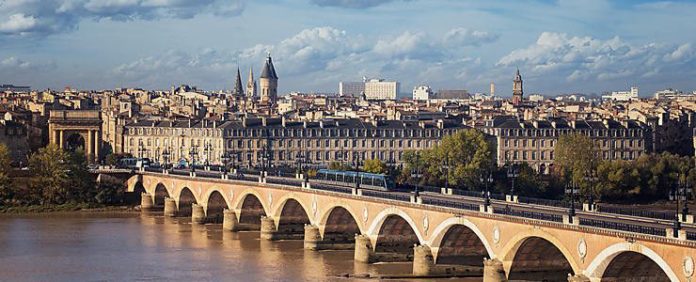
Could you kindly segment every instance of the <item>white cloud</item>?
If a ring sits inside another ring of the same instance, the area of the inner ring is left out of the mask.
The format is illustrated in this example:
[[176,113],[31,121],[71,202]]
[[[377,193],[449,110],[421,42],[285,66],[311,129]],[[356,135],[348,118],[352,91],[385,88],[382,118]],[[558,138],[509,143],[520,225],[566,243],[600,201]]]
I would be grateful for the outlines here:
[[392,2],[401,1],[410,1],[408,0],[311,0],[311,2],[318,6],[335,7],[349,8],[358,9],[363,9],[377,6],[385,4]]
[[693,53],[689,44],[681,45],[675,49],[659,44],[634,45],[615,37],[605,40],[588,37],[571,36],[562,33],[543,32],[534,44],[525,48],[515,50],[500,59],[496,65],[501,66],[518,66],[533,74],[551,74],[555,76],[561,76],[568,81],[587,80],[615,80],[647,75],[654,76],[661,57],[666,61],[673,61],[691,58]]
[[108,19],[121,21],[138,19],[143,20],[154,20],[162,18],[190,18],[198,14],[210,14],[226,16],[239,15],[245,8],[246,0],[15,0],[11,1],[0,2],[0,32],[9,35],[48,35],[56,33],[70,31],[76,29],[81,21],[91,19],[95,20]]
[[499,36],[485,31],[472,30],[465,28],[460,27],[452,29],[446,33],[443,39],[444,43],[447,45],[453,46],[457,45],[462,46],[479,46],[488,43],[495,42]]

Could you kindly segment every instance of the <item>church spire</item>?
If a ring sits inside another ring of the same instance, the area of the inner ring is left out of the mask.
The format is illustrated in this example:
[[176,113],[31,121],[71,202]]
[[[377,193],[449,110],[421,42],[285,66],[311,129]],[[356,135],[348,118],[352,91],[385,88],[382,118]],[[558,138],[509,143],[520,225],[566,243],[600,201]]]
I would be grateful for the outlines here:
[[244,91],[242,87],[241,76],[239,66],[237,69],[236,79],[234,88],[233,93],[233,95],[238,96],[244,96]]
[[249,97],[255,97],[257,93],[256,87],[256,83],[254,79],[253,71],[253,67],[250,67],[249,72],[246,88],[247,88],[246,95]]

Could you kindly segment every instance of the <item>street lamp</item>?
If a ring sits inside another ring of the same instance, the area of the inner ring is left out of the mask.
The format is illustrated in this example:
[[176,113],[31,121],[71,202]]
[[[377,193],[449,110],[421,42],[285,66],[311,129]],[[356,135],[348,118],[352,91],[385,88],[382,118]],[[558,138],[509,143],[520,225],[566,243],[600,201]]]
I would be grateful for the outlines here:
[[419,159],[420,161],[420,156],[419,152],[416,152],[415,159],[416,157],[415,166],[412,170],[411,175],[412,178],[415,179],[414,192],[414,197],[419,197],[419,180],[422,176],[421,172],[420,171],[420,164]]
[[515,193],[515,180],[519,175],[519,169],[516,164],[512,163],[513,164],[508,165],[507,173],[507,177],[511,179],[511,185],[510,194],[513,198],[514,197]]
[[164,160],[164,164],[163,165],[165,170],[166,168],[167,170],[170,157],[170,151],[167,146],[162,153],[162,155]]
[[193,145],[192,145],[189,151],[190,159],[191,160],[190,169],[191,172],[195,172],[195,167],[197,151],[197,146]]
[[230,159],[230,156],[228,152],[226,151],[224,151],[222,155],[221,153],[221,160],[223,163],[223,175],[227,175],[228,169],[228,163]]
[[577,185],[574,180],[570,179],[572,180],[567,184],[566,194],[570,194],[570,206],[568,212],[569,219],[569,223],[573,224],[573,216],[574,218],[576,214],[575,207],[575,194],[577,190]]
[[445,171],[445,189],[448,189],[449,187],[449,181],[450,169],[449,160],[449,156],[446,156],[444,160],[441,168]]
[[592,169],[593,170],[588,170],[586,173],[585,180],[589,185],[589,190],[587,194],[588,205],[590,209],[590,210],[594,210],[594,198],[593,200],[594,194],[594,186],[597,182],[599,178],[598,177],[596,170]]
[[682,220],[686,222],[686,218],[689,212],[688,203],[688,197],[687,192],[689,187],[689,183],[688,180],[686,180],[682,183],[684,184],[682,188],[683,203],[682,214]]
[[492,172],[489,172],[487,177],[486,179],[485,171],[484,174],[481,176],[480,181],[484,183],[485,187],[484,196],[484,211],[487,212],[489,211],[489,208],[491,204],[489,185],[493,183],[493,181]]
[[356,178],[355,180],[356,184],[356,188],[360,188],[361,181],[360,176],[360,166],[361,164],[359,152],[354,152],[353,158],[356,172]]
[[205,142],[204,145],[204,153],[206,156],[205,164],[206,168],[209,167],[209,163],[210,155],[212,151],[212,146],[210,142]]
[[155,152],[155,161],[159,166],[160,162],[160,147],[158,147],[160,146],[156,147]]
[[138,149],[138,154],[140,161],[141,159],[142,161],[145,150],[144,145],[142,139],[139,140]]

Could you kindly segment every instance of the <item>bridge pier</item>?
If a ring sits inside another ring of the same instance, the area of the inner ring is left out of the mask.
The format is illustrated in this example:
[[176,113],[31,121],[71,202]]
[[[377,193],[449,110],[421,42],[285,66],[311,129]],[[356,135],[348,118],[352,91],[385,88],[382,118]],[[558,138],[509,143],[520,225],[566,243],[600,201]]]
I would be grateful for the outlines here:
[[504,282],[508,281],[503,267],[503,263],[499,260],[495,259],[485,259],[484,261],[483,278],[483,282]]
[[264,216],[261,217],[261,221],[260,238],[262,239],[269,240],[273,240],[277,239],[275,235],[276,235],[276,231],[277,231],[274,219],[270,217]]
[[234,232],[239,231],[238,228],[239,221],[238,220],[235,212],[231,210],[227,209],[226,208],[223,212],[223,230],[225,230]]
[[313,225],[305,225],[304,230],[304,249],[313,250],[318,250],[322,240],[320,232],[318,227]]
[[192,203],[192,223],[197,224],[204,224],[205,222],[206,217],[205,212],[202,206],[195,203]]
[[172,217],[176,216],[177,208],[175,200],[172,198],[167,197],[167,198],[164,199],[164,216],[168,217]]
[[375,261],[375,255],[370,238],[366,235],[359,234],[355,236],[355,245],[354,260],[357,262],[366,263],[370,263]]
[[412,272],[413,270],[413,275],[420,276],[426,276],[431,275],[435,273],[435,264],[433,255],[431,249],[426,245],[419,245],[414,247],[414,254]]
[[154,205],[153,199],[151,194],[146,193],[142,193],[141,196],[141,211],[149,211],[153,209]]

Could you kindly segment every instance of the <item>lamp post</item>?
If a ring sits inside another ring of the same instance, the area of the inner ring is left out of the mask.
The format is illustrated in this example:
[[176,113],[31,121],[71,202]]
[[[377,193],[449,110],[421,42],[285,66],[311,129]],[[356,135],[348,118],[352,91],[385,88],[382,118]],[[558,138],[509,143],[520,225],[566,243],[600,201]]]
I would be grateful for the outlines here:
[[449,160],[449,156],[446,156],[442,164],[441,169],[445,171],[445,189],[448,189],[449,187],[449,181],[450,169]]
[[226,151],[221,154],[221,160],[223,163],[223,175],[227,175],[228,171],[228,165],[230,158],[230,156],[228,152]]
[[190,165],[190,170],[191,172],[195,172],[195,167],[197,151],[197,146],[193,145],[191,145],[189,152],[191,162]]
[[419,152],[416,152],[415,158],[416,158],[415,164],[416,164],[414,168],[412,169],[411,176],[415,180],[414,191],[414,196],[415,198],[419,197],[419,181],[422,176],[421,172],[420,171],[420,156]]
[[170,150],[167,148],[165,148],[162,153],[164,163],[163,164],[165,170],[168,169],[168,165],[170,156]]
[[510,196],[514,198],[515,192],[515,180],[519,175],[519,169],[517,165],[513,163],[509,165],[508,166],[507,173],[507,177],[511,179],[511,183]]
[[205,142],[204,145],[204,153],[206,157],[205,164],[206,170],[207,170],[210,164],[209,159],[210,161],[210,155],[212,151],[212,146],[210,142]]
[[587,194],[587,198],[589,210],[593,211],[594,209],[594,186],[597,182],[599,179],[596,170],[592,169],[593,170],[588,170],[586,173],[585,180],[589,185],[589,190]]
[[683,198],[682,201],[683,201],[682,214],[682,221],[686,221],[687,215],[689,214],[687,189],[689,188],[689,184],[688,180],[685,180],[681,189]]
[[353,156],[354,164],[356,172],[356,178],[355,180],[356,184],[356,188],[360,188],[361,181],[360,174],[360,166],[361,164],[359,152],[354,152]]
[[569,219],[569,223],[573,224],[573,216],[574,218],[576,214],[575,205],[575,194],[577,190],[577,185],[575,181],[571,179],[571,180],[567,185],[566,193],[571,195],[570,196],[570,206],[568,212]]
[[142,169],[144,164],[143,159],[143,158],[145,151],[144,145],[142,139],[140,139],[139,142],[138,147],[139,165],[137,166]]
[[485,187],[484,194],[484,211],[488,213],[491,203],[490,192],[489,187],[493,182],[492,172],[488,172],[488,173],[487,177],[485,171],[479,180],[484,183]]
[[160,164],[160,147],[158,147],[160,146],[156,147],[155,152],[155,161],[159,166]]

